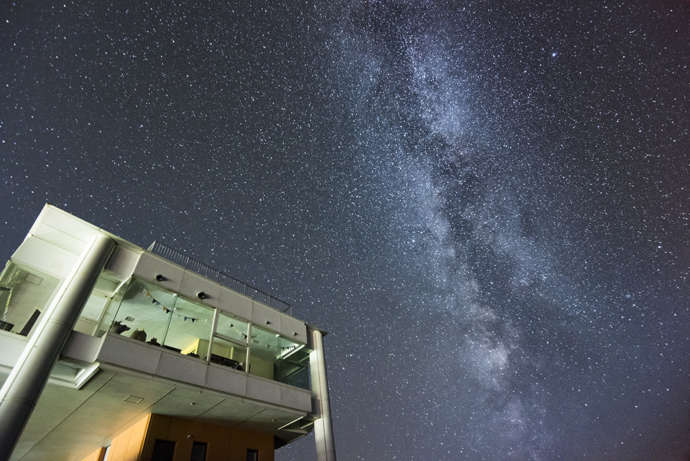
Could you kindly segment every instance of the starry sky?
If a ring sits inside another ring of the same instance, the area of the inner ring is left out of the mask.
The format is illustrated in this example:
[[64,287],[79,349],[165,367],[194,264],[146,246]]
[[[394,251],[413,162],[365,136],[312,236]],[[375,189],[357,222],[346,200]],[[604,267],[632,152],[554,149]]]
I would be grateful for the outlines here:
[[[0,9],[0,254],[7,260],[46,201],[143,246],[159,239],[293,303],[295,315],[324,329],[336,443],[340,460],[687,460],[690,456],[690,228],[689,83],[690,4],[686,2],[482,2],[474,1],[181,2],[180,1],[5,1]],[[277,461],[315,460],[312,436],[277,451]]]

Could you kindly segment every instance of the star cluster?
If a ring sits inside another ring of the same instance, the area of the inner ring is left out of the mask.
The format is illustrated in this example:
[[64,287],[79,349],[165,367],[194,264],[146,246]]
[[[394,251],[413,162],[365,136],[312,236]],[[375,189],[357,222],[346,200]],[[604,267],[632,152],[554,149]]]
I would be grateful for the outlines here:
[[[296,316],[330,331],[325,338],[337,450],[341,459],[394,460],[686,459],[690,451],[690,349],[688,100],[688,5],[642,5],[622,1],[574,5],[538,1],[505,5],[493,2],[253,2],[242,4],[148,2],[12,3],[1,12],[0,87],[0,163],[4,256],[9,257],[44,202],[50,202],[143,246],[160,239],[294,303]],[[313,440],[306,438],[276,452],[279,460],[314,459]]]

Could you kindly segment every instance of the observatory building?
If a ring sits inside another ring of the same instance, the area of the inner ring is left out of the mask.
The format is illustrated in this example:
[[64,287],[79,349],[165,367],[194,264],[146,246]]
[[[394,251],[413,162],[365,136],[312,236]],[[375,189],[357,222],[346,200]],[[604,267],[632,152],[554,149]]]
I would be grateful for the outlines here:
[[335,461],[322,338],[323,332],[293,317],[287,303],[156,242],[145,250],[52,206],[46,205],[0,276],[0,459],[28,461],[62,460],[87,461],[273,461],[275,450],[313,431],[318,461]]

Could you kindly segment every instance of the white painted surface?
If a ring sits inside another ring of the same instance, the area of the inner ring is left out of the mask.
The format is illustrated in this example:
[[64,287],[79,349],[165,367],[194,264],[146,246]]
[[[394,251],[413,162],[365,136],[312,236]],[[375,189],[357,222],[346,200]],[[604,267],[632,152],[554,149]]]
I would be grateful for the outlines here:
[[[181,284],[184,273],[184,269],[164,259],[145,251],[140,257],[134,272],[135,275],[174,292],[178,292]],[[156,280],[157,275],[161,275],[166,279],[160,281]]]
[[117,275],[120,280],[124,280],[128,278],[132,275],[142,253],[133,249],[122,247],[124,246],[119,246],[115,251],[105,268]]
[[182,355],[174,352],[163,351],[155,374],[160,376],[187,383],[204,386],[206,381],[206,373],[207,365],[200,360]]
[[15,364],[19,356],[23,350],[27,342],[27,338],[0,330],[0,366],[5,367],[12,368]]
[[225,366],[210,364],[206,374],[206,387],[219,391],[240,396],[246,395],[246,387],[247,379],[245,373],[229,369]]
[[252,311],[252,300],[228,288],[223,287],[220,292],[220,309],[225,312],[232,314],[245,320],[251,319]]
[[58,279],[64,279],[72,270],[78,262],[79,256],[42,239],[29,235],[22,243],[12,256],[12,261],[17,264],[25,266],[42,273],[47,274]]
[[62,352],[62,356],[81,361],[90,363],[95,362],[99,354],[103,338],[100,338],[74,331],[73,330],[70,337]]
[[56,246],[78,255],[88,246],[90,241],[99,233],[99,230],[93,226],[53,206],[46,205],[41,212],[30,230],[30,234]]
[[304,392],[303,390],[286,386],[281,386],[280,404],[288,407],[301,409],[305,411],[311,412],[311,392]]
[[[181,284],[179,294],[200,303],[215,307],[219,307],[221,305],[220,298],[220,285],[205,278],[193,272],[186,270],[183,275]],[[209,297],[205,299],[198,298],[198,295],[201,292],[205,293]]]
[[98,360],[102,362],[110,363],[134,370],[150,374],[156,373],[162,352],[160,348],[153,347],[149,347],[144,343],[117,335],[109,334],[106,338],[98,356]]
[[306,326],[303,322],[283,313],[280,318],[280,332],[285,338],[303,344],[307,344],[307,333]]
[[279,384],[271,381],[265,380],[248,374],[247,379],[247,386],[246,395],[247,397],[261,401],[277,404],[281,404],[281,388]]
[[262,328],[271,330],[277,332],[280,330],[280,313],[277,311],[257,301],[253,301],[252,317],[251,321]]

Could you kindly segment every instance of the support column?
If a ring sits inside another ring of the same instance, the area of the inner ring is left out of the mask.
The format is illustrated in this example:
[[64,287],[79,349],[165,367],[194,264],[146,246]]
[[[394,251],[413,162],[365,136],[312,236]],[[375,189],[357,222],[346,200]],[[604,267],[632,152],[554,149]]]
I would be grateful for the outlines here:
[[25,347],[0,391],[0,459],[5,460],[9,459],[24,428],[49,377],[51,371],[71,333],[83,307],[90,294],[101,271],[115,247],[115,241],[103,234],[98,234],[81,256],[73,271],[67,276],[31,334]]
[[310,354],[310,363],[311,385],[314,398],[314,409],[318,417],[314,422],[314,432],[317,456],[317,461],[336,461],[334,441],[331,420],[326,373],[326,368],[322,337],[323,335],[320,330],[309,328],[313,350]]

